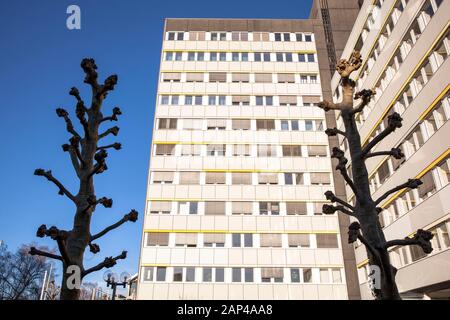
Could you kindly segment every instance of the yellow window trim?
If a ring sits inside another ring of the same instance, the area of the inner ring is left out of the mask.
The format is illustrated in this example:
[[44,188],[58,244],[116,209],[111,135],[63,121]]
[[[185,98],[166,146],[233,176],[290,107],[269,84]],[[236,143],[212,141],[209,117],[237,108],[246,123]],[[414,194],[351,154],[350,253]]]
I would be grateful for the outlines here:
[[[450,154],[450,148],[449,148],[431,163],[424,169],[421,172],[415,176],[416,179],[420,179],[422,177],[431,170],[441,161]],[[405,189],[401,189],[403,190],[400,190],[396,193],[380,207],[384,208],[397,198],[403,193]]]
[[373,127],[366,136],[362,142],[362,146],[364,146],[374,131],[375,131],[386,115],[395,104],[401,94],[409,83],[412,78],[417,71],[425,60],[433,50],[434,46],[440,41],[441,41],[445,33],[450,25],[450,20],[447,24],[436,38],[434,42],[432,43],[430,47],[418,63],[401,87],[397,92],[395,96],[384,111],[377,122],[375,123]]
[[233,234],[239,234],[243,233],[250,234],[248,233],[255,234],[335,234],[339,234],[339,231],[317,230],[305,230],[289,231],[291,230],[281,231],[278,230],[274,231],[268,231],[246,230],[203,230],[197,229],[199,230],[175,229],[168,230],[156,229],[144,229],[144,233],[205,233],[214,234],[218,233]]
[[364,260],[358,264],[357,265],[358,270],[360,268],[361,268],[367,264],[368,264],[369,260],[370,259],[366,259]]

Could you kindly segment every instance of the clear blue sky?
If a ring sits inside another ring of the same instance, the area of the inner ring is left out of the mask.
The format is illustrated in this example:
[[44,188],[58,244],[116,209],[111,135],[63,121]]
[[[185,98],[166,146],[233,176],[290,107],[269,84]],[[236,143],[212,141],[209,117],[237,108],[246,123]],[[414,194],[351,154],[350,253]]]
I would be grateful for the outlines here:
[[[312,0],[249,1],[235,0],[219,1],[174,0],[170,1],[118,0],[65,1],[61,0],[0,0],[0,168],[1,172],[0,187],[0,237],[12,250],[23,243],[35,242],[52,247],[56,246],[52,240],[35,238],[35,232],[40,224],[55,225],[62,229],[71,229],[74,207],[67,198],[58,195],[56,187],[42,178],[32,175],[35,168],[50,169],[70,190],[77,191],[76,179],[67,153],[63,153],[61,147],[69,137],[62,119],[56,116],[54,109],[61,106],[73,115],[74,99],[67,93],[72,86],[77,86],[88,102],[88,87],[84,84],[80,62],[83,57],[93,57],[97,63],[101,80],[113,73],[118,74],[119,80],[115,90],[108,97],[104,106],[105,114],[115,106],[120,106],[123,114],[117,123],[121,129],[118,137],[111,137],[107,142],[120,141],[124,148],[120,151],[111,150],[107,160],[109,171],[95,177],[97,197],[105,196],[113,198],[114,204],[112,209],[97,208],[93,218],[92,229],[93,234],[119,219],[133,207],[141,213],[140,220],[134,224],[128,223],[97,241],[102,251],[94,257],[90,252],[86,253],[86,267],[93,266],[106,256],[119,254],[124,248],[129,251],[129,257],[115,266],[114,271],[137,272],[145,196],[156,87],[162,37],[163,20],[167,17],[212,18],[308,18]],[[66,25],[66,9],[72,3],[81,7],[81,30],[67,30]],[[102,271],[85,279],[89,281],[101,281]]]

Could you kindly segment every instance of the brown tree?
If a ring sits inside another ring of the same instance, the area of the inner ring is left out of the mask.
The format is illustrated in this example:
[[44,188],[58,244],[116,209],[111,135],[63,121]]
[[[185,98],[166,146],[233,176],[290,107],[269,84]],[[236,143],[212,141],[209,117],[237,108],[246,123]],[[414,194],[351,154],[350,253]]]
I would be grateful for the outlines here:
[[[365,162],[368,158],[388,155],[400,160],[404,156],[399,148],[393,148],[388,151],[371,152],[374,147],[387,136],[402,126],[402,119],[398,113],[394,113],[388,117],[388,125],[382,132],[365,145],[362,145],[355,118],[356,114],[362,112],[364,108],[370,101],[375,91],[365,89],[359,92],[354,92],[355,83],[350,77],[351,73],[361,67],[362,60],[359,52],[354,51],[349,60],[341,59],[335,68],[341,77],[343,96],[341,103],[333,103],[329,101],[320,102],[319,107],[325,110],[338,110],[343,120],[345,132],[335,128],[327,129],[325,133],[329,136],[342,135],[347,141],[352,164],[351,168],[352,179],[348,173],[346,167],[347,161],[343,151],[335,147],[332,151],[332,158],[338,159],[337,169],[354,193],[355,197],[354,206],[334,195],[332,191],[328,191],[324,194],[328,200],[336,205],[324,204],[323,209],[324,214],[332,214],[338,211],[356,218],[357,222],[353,222],[349,227],[349,243],[354,243],[358,238],[366,248],[370,265],[379,267],[380,273],[380,288],[373,288],[373,293],[376,299],[401,299],[395,280],[396,268],[391,265],[388,248],[396,246],[417,245],[421,247],[425,253],[429,253],[433,250],[430,241],[434,236],[431,232],[419,229],[413,236],[402,239],[387,241],[379,221],[379,215],[382,211],[380,203],[394,193],[406,188],[414,189],[423,183],[417,179],[412,179],[388,191],[375,201],[371,195],[368,173]],[[354,107],[354,100],[360,100],[359,104]]]
[[47,228],[45,224],[40,226],[37,231],[37,237],[49,237],[56,241],[60,255],[57,255],[34,248],[30,248],[30,254],[44,256],[62,261],[63,275],[60,298],[64,300],[77,300],[80,296],[80,289],[68,287],[68,280],[72,280],[71,275],[68,271],[68,267],[75,266],[81,271],[80,282],[86,275],[104,268],[109,268],[115,265],[117,260],[126,258],[126,250],[114,257],[106,257],[103,262],[90,268],[85,268],[83,263],[84,253],[87,247],[95,254],[100,251],[100,247],[94,241],[128,221],[135,222],[138,217],[138,211],[132,210],[119,221],[96,234],[91,234],[90,226],[92,217],[97,205],[101,203],[106,209],[112,206],[113,200],[105,197],[97,198],[94,187],[94,175],[102,173],[107,170],[106,159],[108,155],[107,149],[111,148],[121,150],[121,143],[115,143],[103,146],[98,146],[99,141],[109,135],[117,136],[119,129],[116,125],[99,134],[100,125],[109,121],[117,121],[121,111],[118,107],[113,108],[111,116],[103,116],[101,110],[102,104],[108,93],[114,89],[118,79],[117,75],[110,75],[102,85],[98,83],[97,67],[94,59],[82,59],[81,66],[85,74],[84,82],[90,85],[92,93],[90,106],[86,106],[77,88],[72,87],[69,94],[77,100],[75,113],[82,127],[83,136],[76,131],[67,111],[61,108],[56,109],[57,116],[64,119],[67,131],[71,134],[70,143],[62,145],[62,149],[70,155],[71,162],[79,181],[79,188],[77,194],[70,192],[60,181],[55,178],[50,170],[36,169],[34,174],[45,178],[57,186],[60,195],[65,196],[74,203],[76,208],[72,230],[61,230],[54,226]]

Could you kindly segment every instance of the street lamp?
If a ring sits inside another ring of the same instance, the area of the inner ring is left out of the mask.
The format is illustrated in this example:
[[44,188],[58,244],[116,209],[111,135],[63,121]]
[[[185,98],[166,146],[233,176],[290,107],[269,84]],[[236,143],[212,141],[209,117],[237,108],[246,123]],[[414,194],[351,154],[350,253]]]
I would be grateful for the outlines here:
[[130,274],[126,272],[122,272],[119,279],[116,273],[109,271],[107,271],[103,276],[104,281],[107,283],[107,287],[111,287],[112,289],[112,300],[115,300],[117,286],[123,286],[123,288],[125,288],[128,282],[129,277],[130,279]]

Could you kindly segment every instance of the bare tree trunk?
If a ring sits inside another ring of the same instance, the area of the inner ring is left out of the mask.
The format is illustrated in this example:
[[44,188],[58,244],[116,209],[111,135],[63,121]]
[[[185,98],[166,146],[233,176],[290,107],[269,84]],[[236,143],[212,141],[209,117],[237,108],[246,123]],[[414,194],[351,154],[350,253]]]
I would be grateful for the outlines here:
[[51,171],[46,171],[42,169],[37,169],[34,175],[43,176],[55,184],[59,189],[59,194],[67,196],[76,206],[72,229],[67,231],[52,227],[48,229],[45,225],[40,226],[37,232],[38,237],[48,236],[57,241],[60,256],[55,255],[32,248],[29,253],[50,257],[59,260],[63,263],[63,278],[61,286],[61,300],[77,300],[80,296],[80,288],[75,286],[72,272],[69,268],[76,265],[79,274],[79,284],[86,274],[114,266],[117,260],[126,258],[126,251],[115,257],[106,257],[102,263],[86,270],[83,263],[84,254],[87,247],[95,254],[100,251],[99,246],[92,242],[128,221],[135,222],[139,214],[133,209],[120,220],[97,234],[92,235],[90,228],[92,215],[96,208],[97,204],[101,204],[106,208],[111,208],[112,200],[105,197],[97,199],[94,187],[93,175],[103,173],[107,168],[105,160],[108,155],[106,149],[111,148],[121,150],[121,143],[116,143],[99,147],[98,144],[99,140],[111,134],[117,136],[119,128],[115,126],[99,134],[100,124],[106,121],[117,121],[117,116],[122,113],[118,107],[113,108],[113,115],[104,118],[101,110],[102,104],[108,92],[113,90],[117,82],[117,76],[113,75],[107,78],[102,86],[97,80],[97,67],[93,59],[82,59],[81,66],[86,75],[84,82],[90,85],[92,90],[91,106],[87,108],[80,96],[78,89],[72,88],[69,94],[75,97],[77,101],[76,110],[76,115],[83,129],[84,135],[80,135],[75,129],[67,111],[61,108],[56,110],[58,116],[64,119],[67,131],[71,134],[70,143],[62,145],[63,151],[69,153],[73,167],[79,180],[79,189],[76,195],[71,194],[53,175]]

